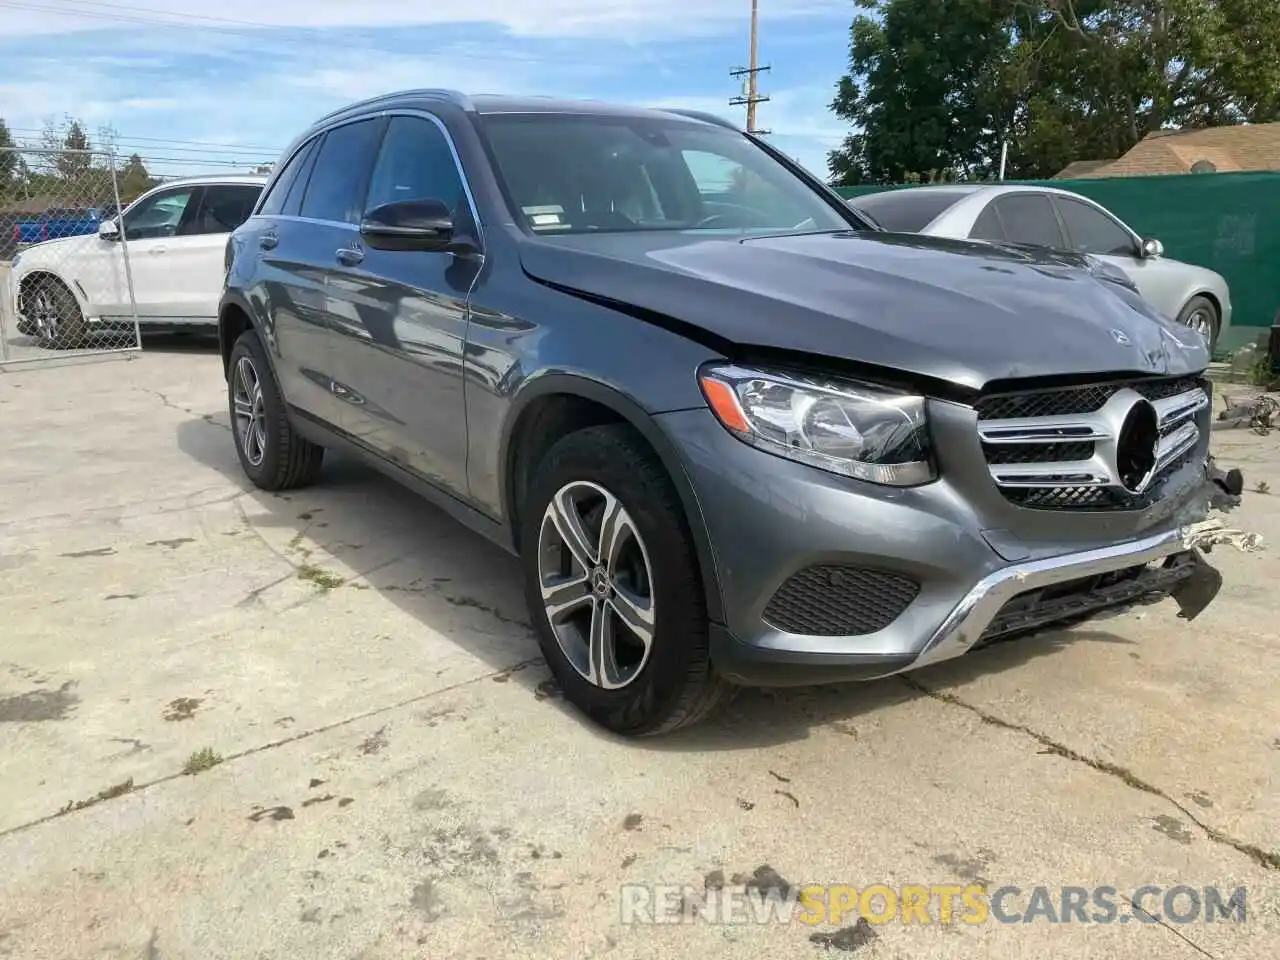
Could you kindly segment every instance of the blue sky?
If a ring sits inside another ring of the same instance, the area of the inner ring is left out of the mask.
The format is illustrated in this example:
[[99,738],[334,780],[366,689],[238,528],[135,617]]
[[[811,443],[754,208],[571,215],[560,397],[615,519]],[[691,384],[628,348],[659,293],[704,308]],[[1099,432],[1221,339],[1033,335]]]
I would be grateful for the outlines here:
[[[473,92],[576,96],[707,109],[744,123],[743,108],[727,105],[740,83],[727,73],[748,60],[750,0],[474,0],[255,0],[0,0],[0,114],[19,137],[35,136],[45,119],[79,116],[91,130],[107,124],[118,133],[121,148],[153,159],[152,172],[169,175],[271,160],[296,132],[322,114],[352,100],[400,88],[443,86]],[[826,109],[846,62],[848,29],[855,11],[853,0],[761,0],[760,61],[773,69],[760,77],[761,90],[773,99],[759,107],[759,121],[777,145],[823,176],[826,152],[841,139],[845,126]]]

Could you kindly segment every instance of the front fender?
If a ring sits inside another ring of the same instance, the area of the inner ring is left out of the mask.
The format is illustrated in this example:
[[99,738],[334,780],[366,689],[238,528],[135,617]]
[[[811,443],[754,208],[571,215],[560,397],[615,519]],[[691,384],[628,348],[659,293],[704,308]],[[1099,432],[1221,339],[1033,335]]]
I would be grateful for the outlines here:
[[524,420],[524,415],[538,399],[554,395],[579,397],[607,408],[642,435],[659,457],[678,494],[693,541],[701,572],[709,617],[716,622],[724,622],[723,604],[716,561],[701,506],[682,457],[666,433],[636,399],[607,384],[581,375],[562,373],[545,373],[529,378],[512,399],[502,432],[498,462],[503,465],[502,512],[517,535],[517,478],[513,463],[516,443]]

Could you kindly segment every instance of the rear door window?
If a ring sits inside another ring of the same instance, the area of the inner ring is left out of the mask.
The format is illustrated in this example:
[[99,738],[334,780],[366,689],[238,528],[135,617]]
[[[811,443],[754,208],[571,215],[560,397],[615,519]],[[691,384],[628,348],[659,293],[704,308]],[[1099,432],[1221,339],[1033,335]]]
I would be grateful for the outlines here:
[[385,123],[382,118],[373,118],[343,125],[329,131],[321,144],[302,200],[300,215],[305,218],[336,222],[358,223],[363,209],[366,187]]
[[180,235],[198,235],[230,233],[247,220],[261,191],[257,185],[233,184],[214,184],[203,187],[197,211],[181,225]]

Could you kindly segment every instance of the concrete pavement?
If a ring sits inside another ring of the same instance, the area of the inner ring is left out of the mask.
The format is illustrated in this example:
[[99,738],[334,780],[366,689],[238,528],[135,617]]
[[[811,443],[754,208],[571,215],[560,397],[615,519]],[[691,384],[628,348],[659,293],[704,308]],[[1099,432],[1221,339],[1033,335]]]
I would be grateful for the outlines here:
[[[217,354],[200,346],[159,345],[133,358],[0,374],[0,864],[0,956],[44,957],[805,957],[844,947],[860,957],[1273,957],[1280,927],[1280,701],[1275,590],[1280,554],[1213,551],[1228,583],[1218,601],[1192,625],[1162,606],[1067,632],[1008,644],[901,679],[847,687],[744,693],[713,721],[673,737],[635,744],[600,733],[559,700],[527,627],[516,563],[390,482],[349,461],[330,460],[320,486],[275,497],[249,488],[234,459]],[[791,883],[1048,885],[1136,887],[1248,887],[1247,922],[884,924],[823,946],[809,939],[852,924],[629,925],[621,917],[625,883],[706,886],[706,877],[748,875],[766,864]],[[1280,489],[1278,440],[1242,432],[1220,435],[1219,456]],[[1254,494],[1231,520],[1280,544],[1280,495]]]

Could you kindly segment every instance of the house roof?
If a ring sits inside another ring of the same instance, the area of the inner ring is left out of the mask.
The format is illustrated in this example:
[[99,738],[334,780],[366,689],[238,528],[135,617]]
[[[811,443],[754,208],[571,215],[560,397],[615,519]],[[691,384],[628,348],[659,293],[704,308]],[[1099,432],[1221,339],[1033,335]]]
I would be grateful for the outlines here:
[[1280,122],[1273,123],[1223,126],[1188,130],[1164,130],[1151,133],[1122,156],[1111,161],[1078,161],[1069,165],[1057,174],[1055,179],[1189,174],[1198,163],[1208,162],[1214,172],[1280,171]]

